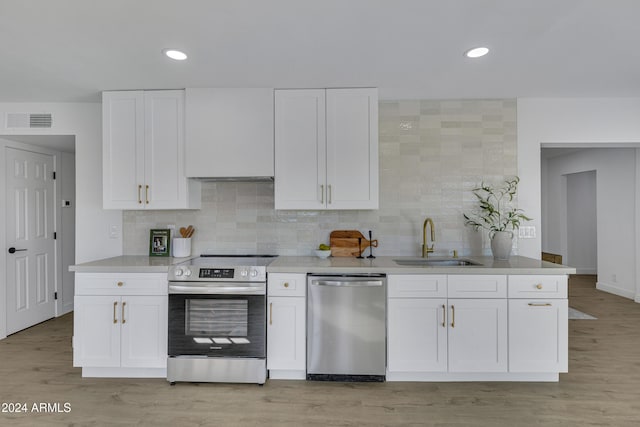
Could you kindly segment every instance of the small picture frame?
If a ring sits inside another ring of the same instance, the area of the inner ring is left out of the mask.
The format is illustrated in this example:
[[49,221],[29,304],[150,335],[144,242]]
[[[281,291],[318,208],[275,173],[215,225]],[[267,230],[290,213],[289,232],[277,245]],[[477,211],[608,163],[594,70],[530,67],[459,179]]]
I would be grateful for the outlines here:
[[169,229],[150,229],[150,237],[149,256],[154,257],[163,256],[167,257],[170,256],[170,246],[171,242]]

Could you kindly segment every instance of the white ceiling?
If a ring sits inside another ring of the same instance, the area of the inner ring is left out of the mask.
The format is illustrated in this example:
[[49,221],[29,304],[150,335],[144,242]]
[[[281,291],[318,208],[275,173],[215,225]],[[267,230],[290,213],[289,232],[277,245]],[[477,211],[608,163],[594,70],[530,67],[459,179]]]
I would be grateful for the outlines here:
[[[640,97],[640,57],[636,43],[640,40],[640,0],[208,0],[0,0],[0,101],[98,101],[101,90],[201,87],[318,87],[379,86],[381,98],[580,97]],[[168,47],[183,49],[190,56],[187,62],[173,62],[161,56],[161,50]],[[474,61],[463,58],[464,50],[480,45],[491,47],[490,56]]]

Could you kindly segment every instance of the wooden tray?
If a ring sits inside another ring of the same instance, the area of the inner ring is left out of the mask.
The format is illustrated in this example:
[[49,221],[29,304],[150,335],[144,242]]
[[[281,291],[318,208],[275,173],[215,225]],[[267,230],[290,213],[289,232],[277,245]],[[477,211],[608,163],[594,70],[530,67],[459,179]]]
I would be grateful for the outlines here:
[[374,239],[370,241],[364,237],[360,231],[354,230],[335,230],[330,233],[330,243],[332,256],[337,257],[358,257],[368,246],[378,247],[378,241]]

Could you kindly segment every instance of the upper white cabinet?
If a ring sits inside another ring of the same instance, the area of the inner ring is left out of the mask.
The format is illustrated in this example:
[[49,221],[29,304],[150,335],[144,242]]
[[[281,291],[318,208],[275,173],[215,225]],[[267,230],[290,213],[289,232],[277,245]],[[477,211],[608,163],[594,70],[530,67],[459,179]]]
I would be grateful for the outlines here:
[[274,177],[274,111],[273,88],[186,88],[186,144],[185,171],[187,177],[204,178]]
[[105,209],[188,209],[200,207],[200,183],[186,179],[184,172],[184,90],[167,90],[165,91],[129,91],[103,92],[103,205]]
[[377,88],[357,88],[353,89],[318,89],[306,90],[288,89],[275,91],[275,209],[378,209],[378,105]]

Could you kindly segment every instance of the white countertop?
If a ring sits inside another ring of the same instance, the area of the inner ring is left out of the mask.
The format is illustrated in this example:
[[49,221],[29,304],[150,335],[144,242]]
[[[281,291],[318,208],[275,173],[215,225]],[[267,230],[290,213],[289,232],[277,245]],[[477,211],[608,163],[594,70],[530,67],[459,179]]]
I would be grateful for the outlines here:
[[[400,259],[412,260],[416,257],[397,257],[381,256],[374,259],[358,259],[354,257],[330,257],[324,260],[314,256],[280,256],[267,267],[267,273],[307,273],[330,274],[376,273],[399,274],[534,274],[575,274],[575,268],[520,256],[513,256],[507,261],[498,261],[490,257],[460,257],[482,264],[478,266],[441,266],[437,267],[413,266],[400,266],[393,260]],[[436,256],[428,259],[438,259]]]
[[[267,273],[302,273],[335,274],[377,273],[396,274],[550,274],[572,274],[576,272],[575,268],[525,257],[513,256],[507,261],[497,261],[490,257],[460,257],[482,264],[478,266],[442,266],[438,267],[410,266],[400,266],[393,260],[400,259],[412,260],[416,257],[400,257],[380,256],[373,259],[358,259],[354,257],[330,257],[324,260],[314,256],[279,256],[267,268]],[[170,265],[187,261],[195,256],[184,258],[141,256],[119,256],[70,266],[69,270],[76,272],[105,273],[151,273],[155,272],[166,273]],[[439,259],[435,257],[428,259]]]
[[159,257],[139,256],[125,255],[93,261],[85,263],[70,266],[69,271],[79,272],[102,273],[139,273],[168,272],[168,266],[186,261],[194,257],[177,258],[171,257]]

